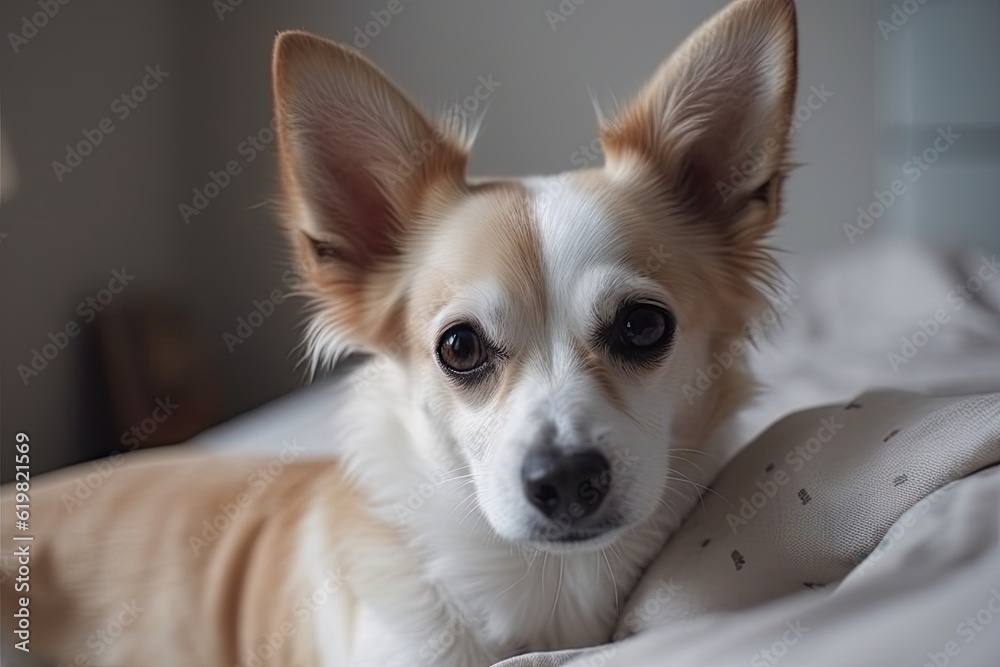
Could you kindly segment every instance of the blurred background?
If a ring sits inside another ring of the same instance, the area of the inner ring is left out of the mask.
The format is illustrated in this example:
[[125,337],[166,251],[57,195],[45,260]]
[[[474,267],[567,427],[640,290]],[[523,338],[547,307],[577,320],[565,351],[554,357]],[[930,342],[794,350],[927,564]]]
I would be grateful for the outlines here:
[[[3,140],[0,264],[2,369],[0,373],[0,435],[6,443],[19,430],[31,434],[34,473],[123,450],[176,442],[304,386],[299,340],[300,302],[288,296],[293,267],[271,203],[277,191],[270,97],[270,51],[275,32],[296,27],[356,46],[429,110],[488,108],[470,170],[477,175],[549,174],[601,161],[591,94],[607,109],[632,94],[686,35],[723,5],[726,0],[511,0],[491,3],[454,0],[370,0],[259,2],[251,0],[153,0],[88,3],[77,0],[5,0],[0,10],[3,32],[0,124]],[[794,139],[797,168],[788,185],[788,207],[775,241],[791,267],[897,236],[959,247],[1000,248],[1000,0],[800,0],[800,75]]]

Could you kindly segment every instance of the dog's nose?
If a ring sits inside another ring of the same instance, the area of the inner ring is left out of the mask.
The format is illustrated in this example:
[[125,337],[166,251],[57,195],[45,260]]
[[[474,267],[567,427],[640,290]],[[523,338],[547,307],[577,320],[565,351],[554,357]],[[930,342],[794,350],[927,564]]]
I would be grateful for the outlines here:
[[564,524],[592,515],[600,506],[611,485],[611,470],[608,460],[598,451],[585,451],[574,453],[561,452],[550,447],[539,447],[529,452],[522,467],[522,483],[527,499],[546,516]]

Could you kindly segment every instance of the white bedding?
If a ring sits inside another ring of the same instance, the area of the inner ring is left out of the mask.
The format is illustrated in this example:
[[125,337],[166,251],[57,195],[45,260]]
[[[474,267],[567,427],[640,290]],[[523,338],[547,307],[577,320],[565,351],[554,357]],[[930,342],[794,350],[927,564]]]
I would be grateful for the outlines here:
[[605,647],[576,661],[568,660],[569,654],[552,654],[536,660],[510,661],[505,666],[557,667],[736,666],[763,667],[777,665],[848,667],[996,667],[1000,662],[1000,469],[994,467],[940,490],[897,523],[908,527],[893,532],[869,569],[863,565],[832,593],[806,591],[766,605],[735,612],[711,614],[669,625]]
[[[843,401],[875,388],[892,388],[930,394],[976,393],[1000,390],[1000,276],[995,273],[969,301],[956,291],[956,286],[965,283],[983,267],[991,268],[1000,258],[1000,253],[975,250],[946,253],[911,245],[880,243],[821,259],[788,259],[786,266],[798,289],[798,298],[781,324],[773,328],[749,360],[764,388],[758,401],[745,413],[746,441],[784,414],[814,406]],[[921,329],[919,323],[929,321],[942,309],[949,319],[913,358],[893,364],[888,355],[901,350],[904,337],[911,340]]]

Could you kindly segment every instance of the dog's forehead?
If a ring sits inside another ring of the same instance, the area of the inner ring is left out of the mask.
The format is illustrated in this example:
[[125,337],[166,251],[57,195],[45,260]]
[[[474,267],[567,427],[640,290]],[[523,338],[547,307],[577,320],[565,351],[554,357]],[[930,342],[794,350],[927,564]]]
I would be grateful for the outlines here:
[[548,283],[557,294],[566,293],[595,274],[621,263],[626,257],[620,229],[614,224],[614,218],[601,191],[581,183],[579,174],[570,174],[526,179],[523,184],[531,194],[535,221],[539,236]]
[[429,237],[419,268],[433,280],[431,299],[440,304],[471,292],[476,300],[492,302],[478,305],[489,307],[497,306],[495,301],[504,298],[530,306],[541,306],[544,301],[546,278],[544,274],[543,252],[530,194],[519,182],[511,181],[478,185],[455,206],[449,209],[443,221]]
[[604,287],[608,273],[620,270],[627,255],[621,231],[615,224],[601,195],[574,181],[571,175],[488,183],[476,186],[465,201],[450,213],[448,222],[430,242],[427,266],[443,268],[441,286],[445,300],[456,292],[473,292],[486,301],[504,300],[506,304],[486,304],[490,306],[517,309],[519,315],[558,315],[557,311],[567,309],[588,310],[594,295]]

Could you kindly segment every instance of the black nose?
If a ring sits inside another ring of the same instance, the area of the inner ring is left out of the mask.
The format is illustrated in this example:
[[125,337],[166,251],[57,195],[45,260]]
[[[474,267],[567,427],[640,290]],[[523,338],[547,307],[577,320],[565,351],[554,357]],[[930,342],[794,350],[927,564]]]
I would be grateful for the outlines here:
[[561,452],[550,447],[538,447],[528,453],[522,468],[522,483],[527,499],[546,516],[561,523],[570,524],[575,520],[592,515],[600,506],[611,485],[611,470],[608,460],[597,451],[585,451],[574,453]]

